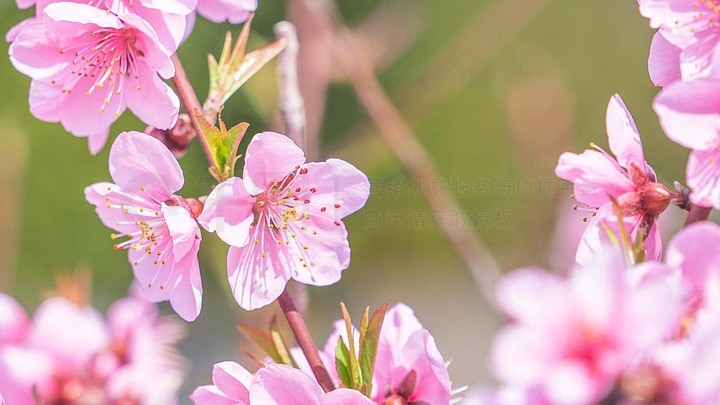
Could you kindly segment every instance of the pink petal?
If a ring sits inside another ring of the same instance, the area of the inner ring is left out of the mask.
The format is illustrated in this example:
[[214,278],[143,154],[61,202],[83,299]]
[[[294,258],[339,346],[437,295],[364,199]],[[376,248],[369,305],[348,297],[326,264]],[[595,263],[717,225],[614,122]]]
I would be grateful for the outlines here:
[[68,65],[67,58],[59,53],[56,40],[50,38],[43,22],[39,20],[30,19],[24,21],[13,29],[14,40],[10,46],[9,51],[10,60],[15,68],[22,73],[34,79],[40,79],[49,78],[57,74]]
[[598,207],[610,201],[610,197],[617,198],[626,192],[634,189],[632,182],[624,173],[618,164],[607,155],[594,150],[588,150],[579,155],[567,152],[560,156],[556,171],[557,176],[574,184],[575,199],[591,206]]
[[[341,279],[342,271],[348,267],[350,262],[350,249],[344,224],[339,222],[325,221],[317,216],[311,217],[310,224],[305,231],[297,230],[297,237],[287,245],[289,255],[296,260],[289,263],[286,271],[291,272],[292,278],[302,283],[318,286],[326,286],[336,283]],[[301,263],[298,258],[304,258]]]
[[645,166],[645,161],[641,139],[634,121],[631,115],[620,96],[616,94],[611,98],[607,109],[606,122],[607,131],[610,149],[616,157],[619,165],[625,168],[629,168],[631,163],[635,163],[643,167]]
[[191,401],[196,405],[248,405],[250,402],[239,402],[228,397],[214,385],[208,385],[196,388],[190,396]]
[[34,396],[34,387],[41,391],[51,380],[55,369],[51,358],[40,351],[24,347],[9,345],[0,348],[0,391],[9,405],[31,405],[36,403]]
[[257,8],[258,0],[198,0],[197,10],[202,16],[211,21],[216,23],[220,23],[226,20],[233,24],[238,24],[244,22]]
[[688,185],[691,189],[690,199],[694,204],[707,207],[711,206],[720,210],[720,151],[716,148],[705,150],[693,150],[690,154],[687,165],[687,181]]
[[670,139],[690,149],[708,149],[716,147],[720,141],[718,134],[720,130],[720,80],[710,79],[697,79],[688,82],[678,81],[664,88],[655,99],[654,107],[664,131]]
[[179,100],[177,96],[174,92],[166,83],[161,80],[155,72],[145,65],[140,64],[137,66],[138,82],[139,89],[127,85],[123,92],[128,106],[133,113],[145,123],[159,129],[169,129],[173,127],[177,121],[179,110]]
[[218,185],[206,199],[202,213],[197,220],[208,232],[216,232],[223,241],[230,245],[238,247],[245,246],[248,242],[250,227],[254,219],[253,206],[255,201],[245,189],[243,179],[233,177]]
[[186,208],[178,206],[168,206],[162,203],[162,213],[173,241],[173,256],[179,260],[189,253],[196,243],[196,239],[199,239],[199,229],[197,223],[192,217]]
[[164,78],[169,78],[174,76],[174,66],[170,57],[173,52],[167,49],[161,44],[156,32],[152,26],[146,21],[134,14],[126,14],[122,16],[122,20],[126,28],[132,27],[137,39],[135,46],[144,54],[141,65],[150,67],[152,71],[156,71]]
[[323,404],[323,391],[316,381],[301,371],[284,365],[270,364],[258,371],[252,384],[250,390],[250,402],[254,404],[273,405],[273,404],[284,405],[319,405]]
[[134,222],[148,219],[144,216],[136,215],[132,213],[126,214],[122,209],[108,207],[108,200],[121,201],[134,206],[140,206],[145,208],[149,211],[159,211],[160,205],[152,201],[142,201],[138,197],[134,197],[122,192],[119,187],[111,183],[103,182],[88,186],[85,190],[85,196],[87,201],[96,207],[96,212],[105,226],[123,234],[128,234],[137,230],[137,226]]
[[684,276],[695,289],[696,293],[702,293],[710,275],[717,272],[720,267],[720,254],[708,248],[710,246],[720,246],[720,229],[716,224],[709,222],[699,222],[687,226],[670,241],[666,255],[666,261],[668,265],[680,268]]
[[57,370],[71,371],[85,367],[92,358],[109,344],[109,335],[102,315],[91,307],[82,308],[62,298],[52,298],[47,300],[35,311],[33,327],[29,337],[29,346],[43,351],[48,354],[54,359]]
[[[289,272],[294,266],[285,250],[277,247],[271,237],[259,238],[259,244],[249,243],[242,247],[230,247],[227,258],[228,278],[232,293],[240,306],[247,310],[253,310],[271,304],[284,290],[286,284],[290,277]],[[267,253],[264,257],[261,253]]]
[[142,0],[143,7],[162,11],[166,13],[173,13],[185,16],[188,15],[194,11],[198,2],[197,0],[174,0],[170,1],[156,0]]
[[423,401],[430,404],[442,404],[449,403],[451,395],[451,383],[445,362],[437,347],[433,338],[427,330],[419,330],[412,334],[409,338],[403,350],[404,360],[408,367],[417,373],[417,381],[415,390],[412,397],[414,401]]
[[35,0],[16,0],[16,4],[18,8],[23,9],[29,8],[33,6],[35,4]]
[[716,48],[718,44],[718,34],[712,30],[694,32],[694,40],[683,48],[680,57],[680,66],[682,78],[687,81],[692,79],[706,77],[712,74],[715,61]]
[[109,134],[109,128],[106,130],[101,132],[93,135],[88,135],[88,146],[89,150],[92,155],[96,155],[105,145],[107,141]]
[[650,49],[650,53],[648,63],[648,68],[651,79],[656,86],[665,86],[673,82],[681,79],[680,64],[680,59],[681,49],[670,42],[663,36],[661,32],[657,32],[653,38]]
[[168,199],[183,186],[184,180],[182,171],[177,161],[173,155],[162,142],[145,134],[137,132],[125,132],[120,134],[113,144],[110,151],[109,162],[111,176],[122,189],[138,193],[144,191],[159,203]]
[[51,21],[58,23],[52,25],[53,32],[62,32],[64,28],[73,23],[85,25],[94,25],[105,28],[113,28],[118,29],[124,26],[117,16],[102,9],[90,5],[70,2],[58,2],[47,5],[44,9],[44,13],[50,20],[45,19],[47,24]]
[[178,315],[187,321],[194,321],[198,316],[201,310],[202,302],[202,285],[198,259],[197,254],[199,247],[199,242],[195,249],[173,268],[178,273],[173,294],[170,300],[171,305]]
[[370,184],[366,176],[351,164],[339,159],[329,159],[325,162],[309,163],[302,166],[308,172],[297,177],[292,186],[301,189],[309,200],[314,211],[319,213],[319,208],[324,207],[337,221],[355,212],[364,206],[370,194]]
[[[521,322],[533,322],[542,318],[542,322],[552,322],[553,319],[560,318],[565,311],[569,307],[567,282],[559,276],[540,268],[523,268],[509,273],[503,276],[496,286],[496,297],[499,308],[512,319]],[[554,315],[559,310],[558,317]]]
[[651,20],[651,26],[654,28],[660,28],[661,26],[672,27],[676,25],[676,21],[683,24],[689,21],[693,21],[694,17],[697,13],[697,8],[692,6],[692,2],[688,2],[684,0],[638,0],[640,13]]
[[6,42],[11,43],[15,41],[18,35],[22,30],[24,28],[28,25],[36,21],[36,18],[31,17],[23,20],[15,25],[9,29],[7,33],[5,38]]
[[11,296],[0,293],[0,346],[7,344],[21,343],[27,335],[30,325],[30,323],[26,312]]
[[373,403],[371,400],[363,395],[358,391],[345,388],[339,388],[323,396],[321,404],[326,405],[372,405]]
[[214,365],[212,376],[214,385],[227,396],[241,403],[249,403],[249,389],[253,380],[253,375],[237,363],[230,361],[226,361]]
[[296,166],[302,165],[305,161],[304,152],[294,142],[284,135],[270,132],[265,132],[256,135],[250,143],[246,151],[244,173],[243,177],[246,190],[252,195],[257,195],[269,189],[274,182],[280,182],[292,172],[296,170]]

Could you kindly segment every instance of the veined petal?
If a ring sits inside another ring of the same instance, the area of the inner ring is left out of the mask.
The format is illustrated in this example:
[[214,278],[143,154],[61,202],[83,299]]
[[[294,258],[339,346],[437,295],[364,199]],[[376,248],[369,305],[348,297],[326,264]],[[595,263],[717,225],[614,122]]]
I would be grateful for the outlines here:
[[593,150],[587,150],[581,154],[565,152],[560,156],[556,171],[557,176],[574,184],[574,191],[577,200],[591,206],[598,207],[610,201],[610,197],[617,198],[628,191],[632,191],[634,187],[631,181],[616,162],[609,155]]
[[319,384],[312,378],[300,370],[284,365],[274,364],[270,364],[259,370],[250,388],[250,402],[254,404],[279,405],[319,405],[323,404],[322,398],[324,394]]
[[171,88],[159,78],[156,72],[152,70],[146,65],[138,65],[138,82],[136,88],[129,88],[125,89],[124,94],[128,106],[133,113],[145,123],[159,129],[170,129],[176,124],[179,111],[179,98]]
[[716,147],[720,142],[720,80],[707,78],[693,80],[688,82],[678,81],[664,88],[655,99],[653,106],[659,118],[664,131],[670,139],[690,149],[708,149]]
[[711,206],[720,210],[720,149],[714,148],[706,150],[693,150],[690,154],[687,165],[687,182],[691,190],[690,198],[693,203],[702,206]]
[[230,245],[238,247],[245,246],[248,242],[250,227],[254,220],[253,207],[255,200],[245,189],[243,180],[235,177],[224,181],[214,189],[205,201],[203,211],[198,220],[203,227],[210,232],[216,232],[221,239]]
[[237,363],[230,361],[226,361],[213,365],[212,378],[214,385],[218,387],[222,392],[235,400],[244,403],[249,403],[249,389],[253,379],[253,375]]
[[607,108],[606,123],[608,137],[610,149],[616,157],[619,164],[625,168],[629,168],[632,162],[637,163],[640,167],[644,167],[645,161],[642,144],[638,130],[634,121],[631,115],[620,96],[616,94],[611,99]]
[[269,132],[265,132],[256,135],[250,143],[246,152],[243,178],[246,190],[252,195],[257,195],[269,189],[276,182],[280,182],[306,161],[303,151],[289,138],[280,134]]
[[173,254],[177,261],[184,258],[193,248],[199,238],[199,229],[197,223],[192,217],[186,208],[178,206],[168,206],[162,202],[162,213],[172,240],[173,246]]
[[319,214],[322,207],[326,208],[325,212],[337,221],[355,212],[364,206],[370,194],[370,183],[366,176],[351,164],[339,159],[329,159],[325,162],[315,162],[306,164],[302,166],[308,172],[297,177],[292,187],[301,191],[295,194],[301,199],[306,198],[311,202],[310,211]]
[[144,191],[158,202],[170,199],[173,193],[177,191],[183,186],[184,180],[182,171],[176,159],[163,143],[153,137],[137,132],[124,132],[118,136],[111,148],[109,159],[110,173],[117,184],[124,190],[138,193]]
[[650,77],[654,84],[658,86],[666,86],[673,82],[681,79],[680,62],[681,49],[666,39],[660,31],[654,36],[651,44],[648,65]]

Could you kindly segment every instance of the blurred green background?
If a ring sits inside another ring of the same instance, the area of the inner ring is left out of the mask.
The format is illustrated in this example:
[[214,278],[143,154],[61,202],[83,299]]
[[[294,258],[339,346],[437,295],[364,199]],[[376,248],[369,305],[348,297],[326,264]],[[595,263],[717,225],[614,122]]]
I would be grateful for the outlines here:
[[[620,93],[636,119],[646,147],[646,157],[666,184],[683,179],[686,151],[664,138],[650,104],[657,91],[648,79],[646,61],[652,32],[637,11],[636,2],[624,0],[583,1],[571,0],[338,0],[338,5],[349,25],[367,27],[359,32],[383,33],[367,49],[387,54],[379,68],[382,82],[430,154],[479,233],[506,271],[524,265],[547,265],[562,252],[552,246],[557,213],[567,209],[569,188],[552,174],[559,154],[566,150],[580,151],[591,141],[607,145],[604,124],[606,103],[613,93]],[[369,175],[374,189],[366,208],[346,220],[353,252],[352,263],[339,284],[324,289],[310,288],[309,323],[319,344],[323,344],[333,321],[339,317],[338,300],[344,300],[356,317],[365,305],[404,302],[412,306],[420,319],[433,334],[445,358],[454,360],[450,370],[455,385],[492,383],[485,366],[492,335],[502,321],[488,309],[471,277],[447,245],[414,185],[383,144],[348,85],[340,79],[330,86],[321,135],[323,157],[340,156],[350,161]],[[27,102],[29,79],[19,74],[4,56],[0,63],[0,288],[13,294],[31,311],[53,286],[55,272],[85,267],[94,272],[94,304],[103,309],[126,293],[131,276],[125,253],[112,251],[109,233],[83,198],[84,186],[109,179],[106,148],[96,157],[89,156],[85,141],[65,133],[60,125],[40,122],[29,113]],[[205,234],[200,258],[205,290],[203,311],[180,349],[191,360],[182,399],[196,386],[208,382],[212,363],[234,358],[253,366],[238,348],[237,320],[259,325],[276,307],[250,314],[233,305],[224,276],[225,246],[212,235]],[[275,128],[277,95],[273,64],[254,77],[224,108],[226,122],[249,121],[251,133]],[[238,31],[238,26],[212,24],[199,17],[193,33],[179,53],[201,99],[207,92],[206,53],[219,54],[225,30]],[[207,195],[211,184],[199,146],[195,144],[181,161],[186,179],[183,196]],[[271,41],[273,24],[285,17],[285,3],[260,0],[250,47]],[[9,0],[0,0],[0,31],[4,32],[34,11],[18,11]],[[145,126],[128,112],[113,127],[111,136],[125,130],[142,130]]]

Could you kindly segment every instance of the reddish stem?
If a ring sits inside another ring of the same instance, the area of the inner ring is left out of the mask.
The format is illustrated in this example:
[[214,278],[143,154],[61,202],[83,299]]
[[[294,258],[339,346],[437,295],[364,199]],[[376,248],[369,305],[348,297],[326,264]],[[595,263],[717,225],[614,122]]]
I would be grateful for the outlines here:
[[325,392],[329,392],[335,389],[335,386],[319,355],[319,351],[312,338],[305,322],[302,316],[295,306],[292,299],[286,290],[278,297],[277,301],[281,308],[294,335],[298,344],[301,348],[319,384]]
[[[304,320],[287,291],[284,291],[277,300],[292,330],[298,344],[301,348],[317,380],[325,392],[334,390],[335,386],[323,364],[316,346]],[[171,58],[175,66],[175,75],[172,80],[185,107],[198,134],[202,133],[194,114],[195,110],[202,112],[202,107],[178,57],[175,53]],[[215,166],[209,146],[203,136],[198,136],[204,152],[210,165]]]
[[699,206],[692,204],[688,216],[684,224],[684,228],[693,223],[707,220],[713,208]]
[[202,107],[189,79],[177,54],[173,54],[171,58],[175,68],[175,76],[171,79],[185,108],[198,135],[199,140],[203,150],[210,165],[220,172],[215,163],[210,148],[202,134],[201,128],[195,115],[195,111],[203,113]]

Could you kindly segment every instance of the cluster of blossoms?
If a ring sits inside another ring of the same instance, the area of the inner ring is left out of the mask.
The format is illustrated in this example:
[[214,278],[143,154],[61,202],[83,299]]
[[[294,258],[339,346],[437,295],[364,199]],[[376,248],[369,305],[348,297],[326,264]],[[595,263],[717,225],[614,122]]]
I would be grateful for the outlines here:
[[63,297],[50,298],[42,303],[31,320],[17,302],[7,295],[0,294],[0,391],[8,403],[13,405],[46,404],[168,404],[176,401],[176,392],[182,381],[182,360],[175,352],[174,345],[184,335],[183,327],[176,318],[159,316],[156,307],[140,297],[132,296],[121,299],[112,304],[105,317],[92,307]]
[[[658,31],[650,48],[650,78],[663,88],[654,105],[667,136],[692,150],[687,167],[688,190],[663,186],[646,160],[636,124],[619,95],[609,99],[606,122],[610,153],[593,144],[589,151],[561,154],[555,174],[574,184],[575,209],[588,212],[588,225],[577,248],[576,265],[565,275],[534,268],[520,269],[503,277],[497,287],[498,306],[512,321],[495,338],[489,365],[502,386],[467,398],[469,404],[717,404],[720,398],[720,262],[720,226],[704,221],[686,227],[671,240],[664,254],[657,220],[670,205],[720,208],[720,69],[714,55],[720,50],[720,3],[716,1],[639,0],[640,11]],[[173,152],[162,140],[140,132],[122,132],[113,142],[109,156],[110,181],[87,186],[84,195],[111,233],[115,250],[126,251],[135,279],[134,294],[113,304],[105,318],[92,307],[59,297],[45,301],[31,320],[12,298],[0,294],[0,403],[160,404],[176,403],[182,363],[173,348],[183,329],[170,318],[160,317],[153,303],[168,301],[179,317],[191,322],[200,315],[203,291],[199,255],[203,228],[228,244],[227,277],[234,299],[246,311],[265,307],[284,295],[289,280],[320,287],[337,283],[350,263],[350,247],[343,219],[365,206],[371,186],[365,174],[341,159],[307,163],[303,150],[286,136],[268,131],[254,135],[245,152],[242,178],[233,175],[243,128],[211,125],[218,111],[201,111],[183,98],[217,183],[207,196],[183,197],[184,174]],[[153,129],[172,129],[178,121],[181,100],[165,82],[179,67],[175,52],[192,30],[196,11],[212,21],[238,23],[248,19],[257,6],[256,0],[97,0],[85,1],[17,0],[20,7],[36,6],[36,16],[20,23],[7,34],[13,66],[30,77],[30,110],[40,120],[61,123],[72,135],[87,137],[92,154],[104,147],[113,122],[128,108]],[[198,387],[190,397],[197,404],[314,404],[443,405],[457,402],[445,362],[432,337],[407,306],[384,307],[354,330],[346,313],[320,351],[297,325],[296,311],[281,304],[301,348],[286,349],[276,335],[271,335],[269,356],[255,375],[231,360],[214,365],[211,385]],[[231,53],[241,59],[214,63],[215,83],[251,69],[242,65],[248,30],[243,30],[244,40]]]
[[170,87],[161,80],[174,77],[175,68],[171,57],[192,30],[196,10],[210,20],[218,22],[226,20],[236,23],[244,21],[257,7],[257,0],[170,0],[166,1],[136,0],[82,0],[64,1],[42,0],[17,0],[20,8],[36,6],[36,16],[19,23],[5,37],[11,44],[9,52],[10,60],[18,70],[32,78],[29,99],[31,113],[40,120],[61,123],[67,131],[78,137],[87,137],[90,151],[95,154],[105,145],[112,123],[128,108],[148,125],[161,129],[171,129],[178,119],[179,99]]
[[[270,364],[262,368],[254,377],[241,366],[233,362],[216,363],[213,373],[213,385],[198,387],[190,398],[198,405],[209,403],[248,404],[256,405],[301,403],[306,404],[377,404],[381,405],[404,404],[449,404],[453,395],[446,363],[438,350],[430,333],[424,329],[410,308],[401,303],[388,310],[380,335],[374,372],[372,376],[372,391],[368,398],[355,391],[344,388],[337,389],[323,398],[319,384],[310,377],[313,373],[297,347],[290,350],[300,370],[282,365]],[[343,385],[335,367],[336,347],[339,338],[347,343],[347,330],[344,320],[338,320],[320,355],[334,382],[339,388]],[[307,400],[300,401],[301,395],[308,395]],[[342,397],[346,402],[332,402]],[[285,399],[295,397],[295,402]],[[355,339],[356,349],[359,342]]]

